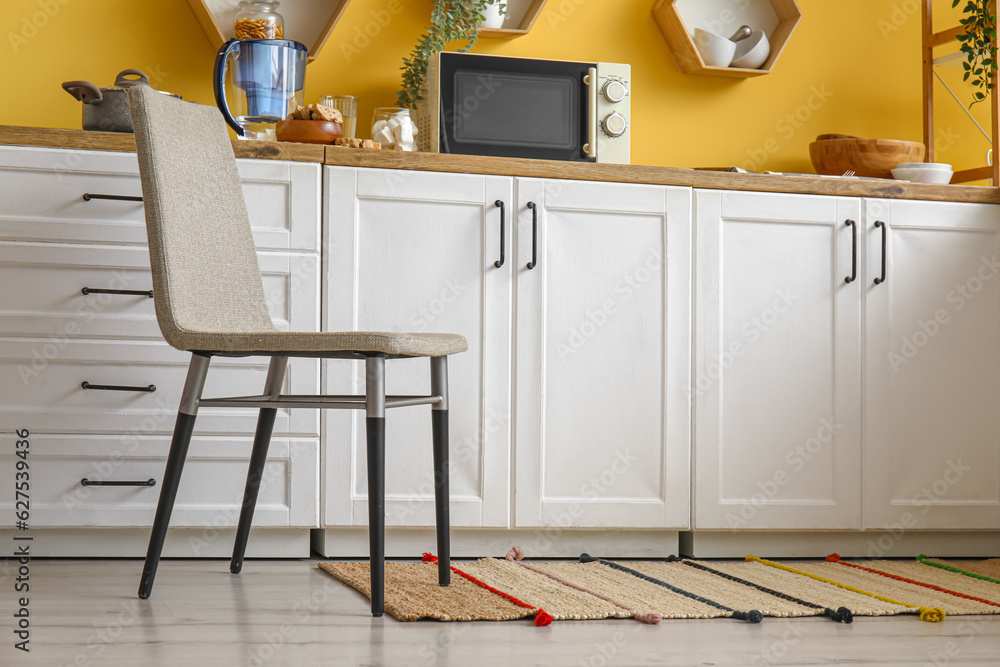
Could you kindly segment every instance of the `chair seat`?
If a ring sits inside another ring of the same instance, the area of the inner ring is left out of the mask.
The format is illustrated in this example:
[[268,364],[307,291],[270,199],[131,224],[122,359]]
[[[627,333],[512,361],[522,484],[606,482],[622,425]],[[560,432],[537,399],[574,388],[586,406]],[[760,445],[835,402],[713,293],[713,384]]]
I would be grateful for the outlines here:
[[275,330],[260,332],[175,332],[168,342],[178,349],[189,351],[247,354],[258,353],[276,353],[313,356],[336,355],[346,353],[376,353],[392,356],[417,357],[431,357],[446,356],[466,351],[468,347],[466,339],[462,335],[429,333],[421,334],[385,332],[283,332]]

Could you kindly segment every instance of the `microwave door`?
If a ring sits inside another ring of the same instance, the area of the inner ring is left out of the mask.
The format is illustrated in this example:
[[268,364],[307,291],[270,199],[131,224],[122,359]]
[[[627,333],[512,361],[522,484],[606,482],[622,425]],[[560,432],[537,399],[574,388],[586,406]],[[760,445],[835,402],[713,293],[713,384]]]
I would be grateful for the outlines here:
[[440,152],[449,153],[578,161],[590,161],[583,149],[588,139],[588,87],[583,83],[591,64],[453,54],[450,59],[441,54],[441,115]]

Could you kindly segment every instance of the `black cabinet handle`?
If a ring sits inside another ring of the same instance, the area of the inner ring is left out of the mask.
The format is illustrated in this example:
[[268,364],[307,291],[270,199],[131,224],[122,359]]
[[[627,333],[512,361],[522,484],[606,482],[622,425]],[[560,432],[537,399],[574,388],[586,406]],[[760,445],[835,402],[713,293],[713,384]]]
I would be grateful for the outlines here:
[[531,261],[525,267],[530,270],[537,266],[537,205],[533,202],[529,201],[526,206],[532,210],[532,257]]
[[85,193],[82,197],[84,201],[99,200],[131,201],[142,202],[143,198],[139,196],[112,195],[102,194]]
[[887,233],[888,228],[887,224],[882,221],[875,221],[874,226],[882,228],[881,269],[881,276],[874,279],[874,284],[877,285],[884,283],[887,278]]
[[858,237],[856,221],[848,219],[845,223],[846,226],[850,226],[852,230],[852,275],[845,278],[845,283],[849,284],[853,282],[857,279],[857,265]]
[[83,295],[94,294],[108,294],[123,295],[146,296],[149,298],[153,298],[153,290],[121,290],[83,287],[81,291]]
[[125,386],[103,385],[97,385],[84,381],[81,385],[83,389],[88,390],[120,391],[143,392],[151,393],[156,391],[155,385],[141,386]]
[[500,208],[500,259],[494,263],[496,268],[501,268],[505,262],[505,206],[504,202],[500,200],[495,200],[495,206]]
[[127,487],[152,487],[156,485],[156,480],[152,478],[144,481],[92,481],[84,477],[81,481],[81,486],[104,486]]

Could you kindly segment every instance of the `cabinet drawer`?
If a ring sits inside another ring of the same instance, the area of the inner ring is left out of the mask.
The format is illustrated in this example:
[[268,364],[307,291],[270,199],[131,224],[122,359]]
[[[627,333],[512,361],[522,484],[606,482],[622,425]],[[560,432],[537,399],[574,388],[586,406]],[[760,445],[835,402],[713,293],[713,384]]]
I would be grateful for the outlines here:
[[[136,154],[46,148],[0,147],[0,239],[141,245],[147,242],[142,202],[108,200],[83,200],[84,193],[142,196]],[[318,251],[320,234],[320,165],[266,160],[237,159],[252,228],[258,247],[264,249]]]
[[[21,336],[48,336],[60,338],[139,338],[162,340],[156,321],[152,298],[133,295],[82,294],[83,288],[149,290],[152,286],[146,246],[94,246],[0,241],[0,284],[19,288],[6,291],[0,306],[0,335]],[[293,255],[282,253],[260,253],[258,258],[270,313],[276,327],[282,330],[319,331],[319,255]]]
[[[169,436],[48,436],[31,433],[28,458],[30,478],[30,525],[36,527],[151,527],[162,483],[170,441]],[[196,437],[192,440],[171,519],[171,527],[233,527],[237,524],[253,437],[235,437]],[[318,525],[318,483],[319,447],[317,438],[287,439],[275,438],[271,443],[254,517],[254,526],[285,527],[313,527]],[[0,522],[7,526],[15,525],[14,474],[0,475]],[[90,481],[157,481],[153,487],[82,486],[84,477]],[[14,471],[14,447],[4,445],[0,465],[4,470]]]
[[[0,347],[0,409],[0,423],[29,429],[34,433],[60,433],[171,434],[191,355],[157,342],[121,340],[117,342],[57,339],[5,339]],[[261,357],[232,359],[216,358],[210,365],[204,397],[247,395],[263,391],[268,359]],[[197,434],[253,434],[258,411],[251,409],[214,408],[200,410],[195,428]],[[292,359],[281,392],[313,395],[319,391],[319,363],[311,359]],[[279,408],[274,432],[281,434],[318,435],[318,410]],[[140,387],[155,386],[155,392],[83,390],[82,384]]]

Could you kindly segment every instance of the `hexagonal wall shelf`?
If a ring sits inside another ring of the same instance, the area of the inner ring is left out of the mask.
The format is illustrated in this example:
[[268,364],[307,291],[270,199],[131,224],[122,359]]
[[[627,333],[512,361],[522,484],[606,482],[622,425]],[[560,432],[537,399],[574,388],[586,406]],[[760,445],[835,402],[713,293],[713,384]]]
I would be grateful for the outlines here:
[[[545,5],[547,0],[507,0],[509,17],[505,22],[505,27],[497,29],[489,28],[479,28],[479,38],[506,39],[511,39],[528,34]],[[527,5],[523,10],[519,10],[519,5]]]
[[[284,20],[284,37],[307,45],[310,61],[315,59],[343,14],[350,0],[294,0],[294,2],[282,2],[278,9]],[[187,0],[213,46],[217,48],[234,36],[235,16],[239,9],[237,0]]]
[[[679,68],[683,73],[747,78],[769,74],[802,18],[802,14],[795,0],[750,0],[744,9],[734,8],[735,3],[718,0],[657,0],[652,12],[672,51]],[[744,24],[764,30],[771,46],[770,55],[760,69],[707,66],[693,42],[694,28],[701,28],[728,37]]]

